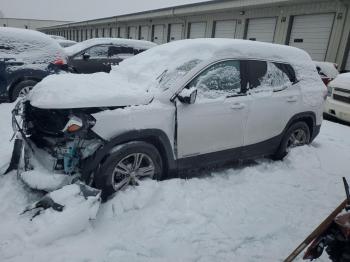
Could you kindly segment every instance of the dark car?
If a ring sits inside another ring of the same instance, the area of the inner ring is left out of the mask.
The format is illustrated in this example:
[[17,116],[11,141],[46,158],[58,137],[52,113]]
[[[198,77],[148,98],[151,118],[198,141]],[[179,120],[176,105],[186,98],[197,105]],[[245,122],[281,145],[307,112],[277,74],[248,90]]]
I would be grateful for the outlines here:
[[55,40],[44,34],[39,32],[26,29],[6,28],[0,28],[0,101],[14,101],[17,97],[26,93],[35,85],[45,77],[50,74],[59,72],[65,67],[67,59],[64,51]]
[[68,64],[74,72],[79,73],[109,72],[112,65],[116,65],[123,60],[155,46],[156,44],[146,41],[115,38],[94,38],[76,44],[70,47],[64,48],[68,56]]

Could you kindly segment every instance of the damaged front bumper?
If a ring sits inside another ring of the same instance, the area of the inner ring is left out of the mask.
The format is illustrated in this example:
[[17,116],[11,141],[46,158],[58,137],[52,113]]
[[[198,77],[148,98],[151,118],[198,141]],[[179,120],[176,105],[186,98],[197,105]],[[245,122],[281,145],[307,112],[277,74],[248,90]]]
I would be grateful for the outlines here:
[[[33,188],[41,190],[50,191],[55,190],[80,179],[80,172],[85,160],[93,154],[103,145],[104,141],[90,130],[94,120],[91,116],[83,112],[72,112],[68,110],[57,113],[57,110],[44,110],[32,108],[28,101],[22,101],[17,104],[12,113],[12,122],[15,141],[10,164],[5,174],[17,169],[18,174],[27,185]],[[53,129],[50,124],[50,121],[58,121],[63,128],[58,125]],[[75,126],[74,132],[67,132],[70,123]]]

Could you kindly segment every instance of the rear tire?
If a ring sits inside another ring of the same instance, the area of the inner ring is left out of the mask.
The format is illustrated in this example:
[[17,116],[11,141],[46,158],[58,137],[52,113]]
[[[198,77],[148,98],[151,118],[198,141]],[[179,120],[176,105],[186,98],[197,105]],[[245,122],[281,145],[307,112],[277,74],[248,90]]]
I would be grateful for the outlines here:
[[19,96],[23,96],[27,94],[38,82],[33,80],[26,80],[19,83],[13,88],[11,96],[11,101],[15,101]]
[[281,160],[287,155],[291,148],[298,146],[300,146],[311,143],[310,142],[310,130],[308,126],[305,122],[300,121],[293,124],[289,127],[285,134],[277,151],[273,157],[271,157],[275,160]]
[[152,145],[148,143],[140,141],[135,141],[118,146],[119,148],[114,152],[110,154],[101,166],[100,170],[94,179],[96,187],[102,190],[102,200],[106,201],[109,196],[116,192],[125,188],[130,185],[138,185],[145,178],[149,178],[159,180],[162,178],[163,166],[162,159],[157,149]]

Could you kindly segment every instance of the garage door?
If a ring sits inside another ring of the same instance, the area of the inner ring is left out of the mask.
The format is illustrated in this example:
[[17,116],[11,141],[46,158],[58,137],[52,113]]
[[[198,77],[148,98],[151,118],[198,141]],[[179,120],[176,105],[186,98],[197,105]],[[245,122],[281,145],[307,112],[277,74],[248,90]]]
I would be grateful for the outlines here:
[[162,44],[164,41],[164,27],[165,29],[164,25],[154,25],[153,39],[153,43],[154,42],[158,44]]
[[140,37],[141,40],[148,40],[149,31],[149,27],[147,26],[141,26]]
[[236,20],[225,20],[221,21],[215,21],[214,37],[217,38],[233,38],[235,37],[236,25]]
[[289,45],[297,47],[303,49],[309,53],[313,60],[320,61],[324,61],[326,54],[333,23],[334,19],[334,13],[329,13],[327,14],[308,15],[296,16],[294,17],[293,22],[290,38]]
[[272,43],[274,39],[275,30],[276,26],[276,19],[275,17],[273,18],[265,18],[249,19],[248,23],[246,40],[247,39],[257,41],[268,42]]
[[345,68],[344,69],[348,71],[350,71],[350,49],[349,49],[347,58]]
[[170,37],[169,42],[174,41],[182,39],[183,29],[183,25],[181,24],[170,24]]
[[194,23],[190,23],[189,26],[189,37],[190,39],[199,38],[203,38],[205,37],[206,27],[206,23],[204,22],[196,22]]
[[137,39],[136,30],[137,32],[136,27],[129,27],[128,30],[128,38],[131,39]]
[[119,29],[119,33],[118,37],[121,38],[126,38],[126,28],[124,27],[120,27]]

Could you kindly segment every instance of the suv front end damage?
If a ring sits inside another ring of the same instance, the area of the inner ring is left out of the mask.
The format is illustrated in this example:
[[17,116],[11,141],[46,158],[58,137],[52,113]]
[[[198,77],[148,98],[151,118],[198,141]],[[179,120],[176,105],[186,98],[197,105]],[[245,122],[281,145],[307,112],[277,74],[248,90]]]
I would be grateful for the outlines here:
[[[28,171],[38,168],[43,170],[43,168],[53,175],[57,174],[69,176],[72,179],[66,179],[66,181],[72,181],[80,178],[80,172],[85,160],[92,155],[104,144],[104,140],[91,130],[95,123],[95,120],[91,114],[104,110],[103,108],[56,109],[43,109],[34,107],[27,101],[21,101],[16,106],[12,113],[12,121],[16,139],[10,166],[7,171],[8,172],[14,169]],[[22,165],[19,163],[22,158],[24,160]]]

